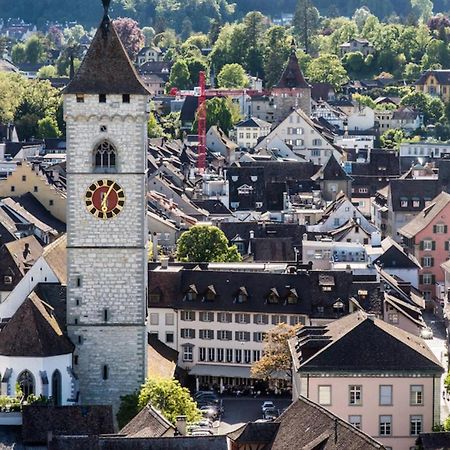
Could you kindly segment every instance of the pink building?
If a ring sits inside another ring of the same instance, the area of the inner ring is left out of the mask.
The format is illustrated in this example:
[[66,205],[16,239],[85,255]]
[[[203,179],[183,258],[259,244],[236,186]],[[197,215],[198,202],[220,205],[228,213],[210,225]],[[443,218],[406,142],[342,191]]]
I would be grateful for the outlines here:
[[419,289],[423,292],[425,300],[428,302],[437,297],[441,297],[441,291],[443,291],[444,281],[444,274],[441,268],[441,264],[449,258],[450,254],[448,227],[450,220],[450,194],[443,192],[436,197],[412,220],[406,225],[399,230],[399,234],[403,237],[404,243],[408,249],[416,258],[420,263],[422,268],[419,272]]
[[415,445],[415,441],[420,432],[431,432],[434,424],[440,423],[440,379],[444,370],[423,340],[381,320],[362,312],[356,312],[324,326],[304,326],[290,343],[294,363],[293,392],[294,399],[302,395],[323,406],[380,442],[388,450],[408,450]]

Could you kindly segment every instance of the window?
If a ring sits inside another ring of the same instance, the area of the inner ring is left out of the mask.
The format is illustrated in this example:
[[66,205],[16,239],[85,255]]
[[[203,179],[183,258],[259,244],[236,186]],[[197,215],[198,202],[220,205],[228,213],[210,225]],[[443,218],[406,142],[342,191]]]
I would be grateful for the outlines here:
[[53,206],[54,204],[54,200],[49,200],[49,206]]
[[109,310],[105,308],[103,311],[103,320],[104,322],[108,322],[109,318]]
[[208,287],[203,300],[212,301],[216,298],[216,292],[213,285],[208,286]]
[[361,415],[350,415],[348,420],[351,425],[358,429],[361,429],[362,417]]
[[379,435],[382,436],[390,436],[392,431],[392,416],[390,415],[381,415],[379,418]]
[[192,362],[193,360],[193,346],[187,345],[183,347],[183,361],[188,362]]
[[96,148],[94,152],[94,166],[97,171],[108,171],[116,169],[116,151],[112,144],[107,141],[102,141]]
[[33,190],[34,192],[38,192],[38,186],[34,186]]
[[379,405],[383,406],[387,406],[392,405],[392,389],[393,389],[392,385],[380,385],[379,388]]
[[214,330],[205,329],[201,329],[200,331],[199,329],[199,338],[202,339],[206,339],[211,340],[209,339],[214,339]]
[[106,94],[99,94],[99,103],[106,103]]
[[13,184],[10,189],[12,193],[13,192],[15,191],[15,187]]
[[150,325],[159,325],[159,313],[150,313]]
[[215,348],[208,348],[208,361],[213,362],[211,361],[215,361]]
[[423,416],[421,415],[414,415],[410,416],[410,434],[413,436],[419,435],[422,431]]
[[422,249],[423,250],[428,251],[432,251],[433,249],[433,241],[431,240],[425,240],[421,242],[423,242]]
[[268,315],[264,314],[255,314],[254,317],[254,323],[257,324],[268,324]]
[[76,94],[76,102],[79,103],[84,103],[84,95],[82,94]]
[[165,324],[169,326],[173,326],[174,324],[174,313],[166,313],[165,316]]
[[401,199],[400,204],[401,207],[403,208],[407,208],[408,206],[408,200],[406,199]]
[[78,355],[74,355],[73,359],[74,365],[78,365]]
[[109,366],[105,364],[105,365],[102,366],[102,376],[103,380],[108,380],[109,376]]
[[298,296],[297,292],[295,288],[291,288],[289,292],[286,299],[287,304],[297,304],[298,300]]
[[320,139],[313,139],[312,144],[314,146],[322,146],[322,140]]
[[195,319],[195,312],[193,311],[181,311],[181,320],[184,321],[194,321]]
[[250,341],[250,332],[244,331],[236,331],[235,334],[235,340],[242,342],[245,342]]
[[331,405],[331,386],[329,385],[321,385],[323,386],[318,386],[318,402],[319,404],[324,406],[329,405]]
[[281,323],[283,323],[287,324],[287,316],[285,315],[272,315],[272,323],[273,325],[277,325]]
[[390,323],[397,324],[399,323],[399,318],[397,313],[388,313],[388,320]]
[[429,256],[426,256],[422,258],[422,266],[425,267],[433,267],[434,263],[434,258]]
[[426,273],[428,274],[423,274],[422,279],[422,283],[420,284],[424,284],[428,285],[433,284],[433,276],[434,275]]
[[217,339],[220,340],[231,340],[232,338],[232,331],[230,330],[218,330],[217,333]]
[[340,225],[340,221],[339,218],[334,218],[334,226],[336,227]]
[[218,322],[225,323],[231,323],[232,321],[232,315],[231,313],[219,312],[217,318]]
[[272,304],[280,303],[279,302],[279,295],[276,289],[274,288],[273,287],[267,297],[267,303]]
[[217,361],[219,362],[223,362],[224,358],[224,349],[222,348],[218,348],[217,351]]
[[261,357],[261,353],[260,350],[253,350],[253,362],[255,362],[259,361]]
[[419,208],[420,206],[420,200],[418,199],[414,199],[413,198],[412,203],[413,208]]
[[205,322],[213,322],[214,320],[214,312],[208,311],[202,311],[204,312],[200,312],[200,321]]
[[250,323],[250,314],[238,313],[236,314],[235,315],[235,322],[238,323]]
[[436,224],[433,228],[433,232],[436,233],[447,233],[447,225],[443,224]]
[[75,283],[76,287],[81,287],[82,285],[82,278],[81,276],[77,276],[75,280]]
[[349,404],[352,405],[362,405],[362,386],[358,385],[350,385],[349,388]]
[[237,294],[236,298],[236,302],[239,303],[243,303],[247,302],[248,296],[248,295],[247,291],[245,287],[241,287]]
[[233,361],[233,349],[229,348],[227,348],[226,351],[226,361],[230,363]]
[[424,404],[423,399],[423,385],[411,385],[410,388],[410,405],[415,406]]
[[34,378],[33,374],[29,371],[28,370],[24,370],[24,371],[20,373],[17,379],[17,384],[19,385],[22,392],[25,398],[26,399],[29,395],[34,394],[35,394],[35,385]]
[[195,339],[195,329],[183,328],[180,331],[181,338],[188,339]]
[[22,181],[25,182],[26,180],[26,175],[22,175]]
[[300,316],[290,316],[289,321],[291,326],[295,326],[299,324],[304,324],[304,318]]
[[199,347],[199,360],[201,361],[205,361],[206,359],[206,348],[204,347]]
[[240,349],[235,349],[235,362],[237,363],[241,363],[242,361],[242,350]]
[[173,343],[174,341],[174,336],[173,332],[166,332],[166,343]]
[[130,103],[130,94],[122,94],[122,102],[125,103]]

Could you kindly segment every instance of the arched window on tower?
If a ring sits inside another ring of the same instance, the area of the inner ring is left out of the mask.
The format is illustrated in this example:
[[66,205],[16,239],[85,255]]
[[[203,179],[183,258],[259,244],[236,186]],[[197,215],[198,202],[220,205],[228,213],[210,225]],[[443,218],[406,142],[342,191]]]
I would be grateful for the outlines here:
[[61,405],[61,396],[62,398],[61,392],[62,388],[61,375],[60,371],[56,369],[53,373],[52,378],[52,397],[54,405],[58,406]]
[[96,172],[105,172],[103,173],[115,172],[117,167],[116,164],[116,159],[117,153],[114,147],[110,142],[106,141],[102,141],[96,148],[94,152],[94,164]]
[[20,373],[17,379],[17,383],[19,386],[23,394],[25,399],[30,395],[35,393],[35,385],[34,378],[31,372],[27,370],[24,370],[24,371]]

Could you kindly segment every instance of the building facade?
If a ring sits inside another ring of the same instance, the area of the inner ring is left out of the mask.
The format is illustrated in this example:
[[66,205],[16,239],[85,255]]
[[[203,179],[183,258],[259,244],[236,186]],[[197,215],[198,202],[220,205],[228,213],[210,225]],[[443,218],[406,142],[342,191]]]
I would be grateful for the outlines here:
[[121,396],[136,391],[144,380],[146,373],[146,316],[145,301],[147,278],[147,212],[146,192],[148,92],[139,79],[109,18],[105,15],[81,67],[64,92],[64,109],[67,126],[67,185],[68,215],[67,251],[68,257],[67,329],[70,339],[75,343],[74,368],[80,383],[80,401],[85,404],[111,403],[117,407]]

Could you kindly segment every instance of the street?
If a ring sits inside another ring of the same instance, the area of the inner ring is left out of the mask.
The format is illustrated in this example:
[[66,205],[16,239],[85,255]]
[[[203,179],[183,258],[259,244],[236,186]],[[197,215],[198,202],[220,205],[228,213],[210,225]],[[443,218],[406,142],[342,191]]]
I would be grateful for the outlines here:
[[291,402],[290,398],[284,398],[276,397],[272,398],[262,397],[257,398],[249,397],[242,397],[238,398],[230,397],[225,397],[223,402],[225,413],[218,429],[218,434],[225,434],[238,428],[242,425],[250,421],[254,421],[262,418],[261,407],[264,401],[268,400],[273,401],[275,407],[281,411],[287,407],[288,407]]

